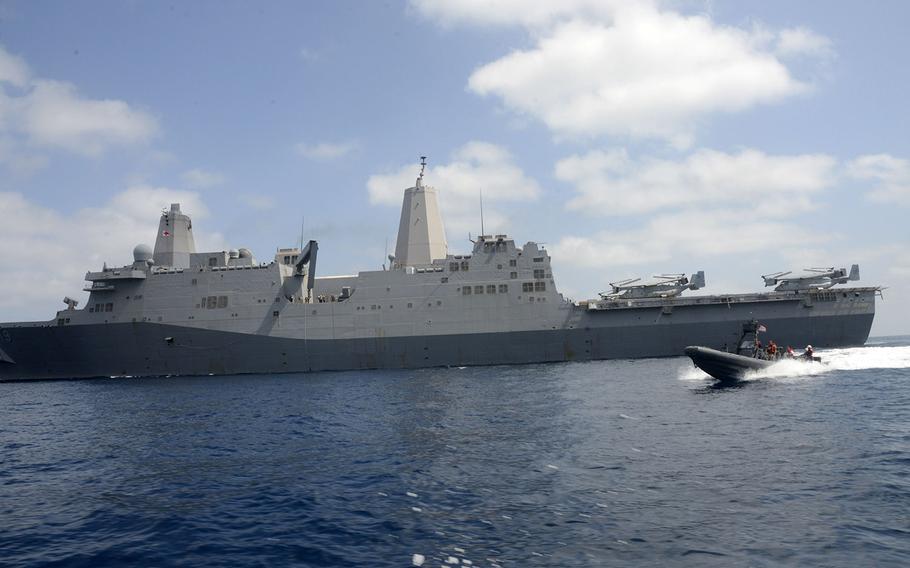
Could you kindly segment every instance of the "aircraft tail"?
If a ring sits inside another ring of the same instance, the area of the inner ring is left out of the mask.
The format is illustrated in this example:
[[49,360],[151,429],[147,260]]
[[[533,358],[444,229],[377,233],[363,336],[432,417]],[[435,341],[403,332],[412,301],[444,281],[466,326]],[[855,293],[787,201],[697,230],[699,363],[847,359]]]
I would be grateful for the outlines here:
[[852,281],[856,281],[860,279],[859,268],[858,264],[853,264],[849,273],[848,280]]

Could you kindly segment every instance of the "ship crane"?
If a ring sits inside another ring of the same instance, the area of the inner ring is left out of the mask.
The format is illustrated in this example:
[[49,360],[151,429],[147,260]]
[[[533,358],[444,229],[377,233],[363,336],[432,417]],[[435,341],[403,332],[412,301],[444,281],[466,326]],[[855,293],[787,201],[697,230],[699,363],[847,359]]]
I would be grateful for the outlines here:
[[859,268],[858,264],[853,264],[848,274],[846,268],[808,268],[804,269],[808,274],[800,276],[789,276],[793,271],[778,272],[762,276],[766,286],[778,286],[774,289],[779,292],[788,291],[823,290],[838,284],[859,280]]
[[603,299],[652,298],[663,298],[674,297],[687,290],[696,290],[705,286],[704,271],[699,271],[687,278],[684,274],[665,274],[652,276],[657,282],[645,283],[639,283],[642,278],[633,278],[610,283],[611,292],[603,292],[599,294]]
[[301,252],[298,259],[295,264],[295,276],[306,276],[306,301],[308,304],[311,300],[312,291],[315,285],[316,264],[316,260],[318,249],[318,243],[314,240],[310,240]]

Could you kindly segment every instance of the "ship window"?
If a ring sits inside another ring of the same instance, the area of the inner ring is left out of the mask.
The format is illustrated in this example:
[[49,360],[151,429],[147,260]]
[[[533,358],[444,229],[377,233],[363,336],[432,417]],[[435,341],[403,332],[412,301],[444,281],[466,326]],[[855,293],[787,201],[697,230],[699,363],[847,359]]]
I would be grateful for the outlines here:
[[209,309],[215,309],[217,305],[217,297],[215,296],[208,296],[206,300],[206,308]]
[[486,286],[486,293],[489,294],[496,294],[496,286],[495,284],[491,284]]
[[500,284],[499,287],[499,293],[502,294],[503,294],[508,292],[508,285],[506,284]]
[[106,303],[105,306],[105,312],[112,312],[113,308],[113,303]]
[[94,308],[89,308],[89,312],[92,313],[94,312]]
[[534,283],[534,291],[537,292],[541,292],[546,290],[546,283],[541,281]]
[[469,269],[469,263],[466,261],[462,261],[461,264],[461,270],[466,271],[470,270]]
[[279,315],[279,311],[275,310],[274,312],[273,310],[273,317],[278,317]]
[[218,308],[226,308],[227,306],[228,300],[227,296],[218,296],[217,305]]
[[497,264],[497,269],[502,269],[503,267],[503,265],[501,264]]
[[436,304],[437,306],[441,306],[442,305],[442,301],[438,300],[437,300]]
[[217,265],[217,258],[215,257],[210,257],[208,260],[208,266],[213,267]]
[[545,270],[541,269],[534,269],[533,273],[533,277],[537,279],[541,279],[545,277]]
[[523,282],[522,285],[522,292],[532,292],[533,290],[533,283],[529,282]]
[[483,289],[484,291],[483,285],[477,285],[475,286],[474,287],[474,294],[483,294]]
[[510,259],[509,264],[510,267],[516,267],[517,265],[517,260],[515,259]]
[[441,280],[442,283],[448,283],[448,277],[442,277]]
[[61,318],[57,320],[57,324],[60,325],[64,325],[64,319]]
[[100,303],[96,303],[95,306],[95,311],[97,312],[101,312],[103,308],[103,305]]
[[455,272],[459,270],[459,264],[456,262],[452,262],[449,264],[449,268],[450,272]]
[[407,306],[408,308],[412,308],[413,306],[413,304],[412,303],[408,303]]
[[530,297],[529,295],[528,300],[529,302],[533,302],[535,301],[534,297]]
[[471,287],[469,286],[464,286],[462,289],[463,296],[464,295],[471,295],[472,291]]
[[534,259],[533,257],[533,262],[543,262],[543,257],[535,257]]
[[191,285],[197,285],[197,278],[196,280],[195,278],[191,280]]

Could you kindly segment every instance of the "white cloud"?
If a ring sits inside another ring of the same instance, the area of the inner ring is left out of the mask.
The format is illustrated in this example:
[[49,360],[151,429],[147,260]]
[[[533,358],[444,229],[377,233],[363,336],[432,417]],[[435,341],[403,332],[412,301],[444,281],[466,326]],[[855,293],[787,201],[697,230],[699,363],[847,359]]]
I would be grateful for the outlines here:
[[0,83],[8,83],[15,87],[25,87],[28,83],[30,77],[30,73],[28,68],[24,61],[19,57],[9,53],[0,46]]
[[[153,245],[161,209],[180,201],[182,210],[197,220],[205,218],[208,212],[197,193],[159,187],[136,186],[117,194],[106,205],[84,208],[67,214],[63,214],[30,201],[20,193],[0,192],[0,208],[4,213],[4,222],[0,224],[0,240],[4,247],[4,261],[0,266],[0,308],[6,320],[13,318],[29,318],[52,319],[55,310],[64,307],[60,301],[64,295],[84,300],[87,295],[81,292],[85,271],[99,269],[105,262],[113,266],[132,262],[132,248],[140,242]],[[196,223],[196,250],[226,250],[223,238],[216,232],[200,232]]]
[[72,152],[96,157],[113,145],[124,143],[131,144],[147,141],[157,130],[157,123],[150,115],[132,108],[121,100],[91,100],[80,97],[73,85],[56,81],[40,80],[33,82],[32,90],[24,99],[23,128],[32,143],[42,146],[63,148]]
[[183,173],[181,176],[182,181],[189,187],[195,189],[205,189],[223,184],[226,180],[225,176],[220,173],[196,168]]
[[[180,203],[182,211],[196,219],[205,219],[209,214],[208,209],[197,192],[172,189],[141,184],[130,187],[114,196],[105,209],[134,220],[138,223],[140,219],[145,219],[146,223],[157,227],[158,219],[162,210],[167,209],[174,203]],[[154,228],[150,236],[156,235]]]
[[811,208],[811,196],[835,182],[837,161],[828,155],[812,154],[792,156],[772,156],[750,148],[731,154],[702,148],[681,161],[646,158],[636,162],[629,158],[625,150],[595,151],[561,160],[556,165],[556,178],[575,184],[579,194],[569,202],[568,208],[595,215],[620,215],[646,213],[664,209],[695,205],[713,208],[720,206],[747,204],[767,216],[783,216]]
[[73,84],[33,77],[24,61],[0,48],[0,134],[20,147],[56,148],[87,156],[99,156],[112,147],[146,142],[156,134],[159,125],[154,117],[119,100],[95,100],[81,96]]
[[11,173],[18,175],[28,175],[46,167],[48,161],[46,157],[23,148],[13,140],[9,138],[0,138],[0,163],[6,166]]
[[300,155],[311,160],[326,161],[337,159],[349,154],[356,149],[357,145],[351,142],[339,143],[334,143],[322,142],[324,143],[310,144],[300,143],[295,146],[296,152]]
[[779,33],[775,52],[782,57],[805,56],[827,58],[834,55],[833,45],[830,39],[804,27],[783,29]]
[[[540,193],[540,188],[536,181],[528,177],[513,161],[511,154],[503,147],[486,142],[472,141],[462,147],[454,153],[450,162],[442,165],[430,165],[426,170],[425,183],[438,189],[446,227],[450,234],[479,233],[479,197],[482,190],[484,202],[484,215],[486,231],[504,232],[509,225],[508,216],[497,208],[497,204],[536,200]],[[371,203],[400,206],[404,189],[414,186],[419,169],[418,164],[404,165],[393,173],[372,175],[367,184]]]
[[461,24],[485,26],[520,26],[535,28],[550,25],[555,21],[582,16],[609,18],[616,6],[622,2],[607,0],[570,0],[534,2],[523,0],[411,0],[411,4],[426,18],[442,26]]
[[847,163],[847,172],[854,179],[875,181],[878,185],[868,192],[869,199],[877,202],[910,205],[910,161],[892,156],[888,154],[863,155]]
[[626,231],[603,231],[591,237],[579,236],[566,236],[551,247],[554,251],[554,257],[567,264],[593,268],[607,268],[624,267],[668,261],[680,255],[693,255],[699,258],[726,255],[746,257],[765,251],[775,251],[788,247],[790,242],[802,245],[823,243],[834,237],[830,234],[816,235],[796,224],[751,217],[744,210],[736,209],[707,211],[688,210],[683,212],[655,217],[640,228]]
[[527,27],[534,41],[533,47],[517,50],[475,70],[467,82],[473,93],[498,97],[507,109],[542,120],[559,137],[586,137],[608,135],[664,139],[679,147],[691,145],[698,121],[709,114],[738,112],[806,92],[810,86],[794,78],[775,52],[775,45],[789,54],[821,52],[825,38],[805,28],[784,30],[779,37],[760,29],[749,30],[717,24],[705,15],[689,16],[659,8],[652,2],[601,2],[577,0],[569,2],[530,3],[514,0],[453,2],[412,1],[413,6],[427,18],[444,25],[456,24],[519,25]]

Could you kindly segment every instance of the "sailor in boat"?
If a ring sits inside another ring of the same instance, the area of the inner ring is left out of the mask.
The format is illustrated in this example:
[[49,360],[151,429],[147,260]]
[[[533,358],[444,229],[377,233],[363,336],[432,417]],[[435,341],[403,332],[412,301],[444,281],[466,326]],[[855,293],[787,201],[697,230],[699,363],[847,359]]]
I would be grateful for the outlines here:
[[769,344],[766,350],[767,356],[768,359],[773,360],[778,358],[778,352],[776,343],[772,340],[769,340]]

